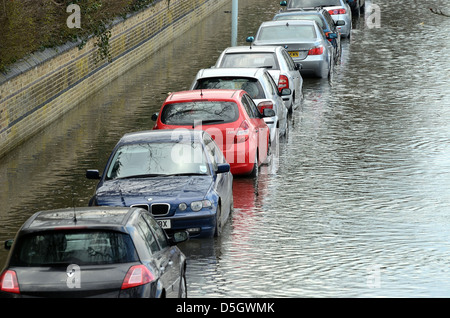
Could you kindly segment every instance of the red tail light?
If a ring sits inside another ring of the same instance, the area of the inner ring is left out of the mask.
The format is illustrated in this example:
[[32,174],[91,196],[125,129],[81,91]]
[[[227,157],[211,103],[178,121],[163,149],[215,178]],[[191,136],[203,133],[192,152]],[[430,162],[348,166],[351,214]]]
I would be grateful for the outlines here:
[[286,75],[280,75],[278,83],[278,88],[280,93],[284,88],[289,88],[289,81]]
[[263,114],[263,110],[267,108],[269,109],[273,109],[273,103],[269,101],[263,101],[265,102],[260,102],[257,107],[258,107],[258,108],[261,114],[262,112]]
[[319,55],[323,54],[324,51],[324,47],[322,46],[317,46],[319,47],[315,47],[309,50],[308,55]]
[[339,8],[341,9],[336,9],[328,10],[329,14],[332,15],[346,14],[346,10],[343,8]]
[[128,271],[122,284],[122,285],[121,289],[125,289],[142,285],[149,283],[155,280],[155,278],[152,273],[148,270],[148,268],[143,265],[135,265],[137,266],[132,266]]
[[0,290],[6,292],[14,293],[19,294],[20,290],[17,278],[15,271],[9,270],[8,270],[4,272],[0,278]]
[[234,142],[237,143],[241,143],[247,141],[249,138],[249,126],[246,120],[244,120],[238,129],[236,134]]

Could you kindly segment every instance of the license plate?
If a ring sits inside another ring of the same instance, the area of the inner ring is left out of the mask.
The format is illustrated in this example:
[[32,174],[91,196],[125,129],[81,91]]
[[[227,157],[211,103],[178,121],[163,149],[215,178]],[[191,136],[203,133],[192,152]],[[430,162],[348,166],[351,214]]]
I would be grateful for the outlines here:
[[299,57],[299,51],[290,51],[292,52],[288,52],[290,56],[294,58],[295,57]]
[[164,229],[170,229],[171,227],[171,220],[167,219],[163,219],[165,220],[157,220],[158,224]]

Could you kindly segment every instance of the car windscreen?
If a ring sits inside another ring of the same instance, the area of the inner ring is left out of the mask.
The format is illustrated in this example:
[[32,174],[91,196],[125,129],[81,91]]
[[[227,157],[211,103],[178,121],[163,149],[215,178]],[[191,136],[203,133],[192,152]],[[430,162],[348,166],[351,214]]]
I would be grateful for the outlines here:
[[319,7],[340,6],[341,4],[340,0],[291,0],[288,6],[290,8],[302,8]]
[[254,78],[238,77],[213,77],[211,78],[204,78],[198,79],[195,89],[240,89],[244,90],[254,99],[262,99],[266,98],[262,87],[258,80]]
[[173,175],[208,174],[209,171],[202,144],[197,142],[178,140],[178,134],[174,132],[174,142],[163,142],[130,144],[119,147],[114,154],[107,170],[106,179],[136,178],[141,177],[149,177]]
[[266,41],[268,42],[291,41],[296,41],[311,40],[316,38],[316,34],[313,25],[301,25],[289,24],[287,21],[285,25],[283,22],[283,24],[267,26],[261,28],[258,34],[257,40],[262,42]]
[[202,124],[202,125],[227,123],[236,121],[239,117],[239,110],[235,102],[227,101],[198,100],[198,101],[183,102],[177,103],[166,104],[163,109],[161,115],[161,122],[168,125],[190,126]]
[[228,53],[224,55],[220,65],[220,67],[227,68],[259,68],[266,68],[270,70],[279,70],[279,66],[276,58],[275,53],[267,53],[264,52],[260,53]]
[[80,231],[68,230],[63,231],[56,230],[52,231],[34,233],[21,236],[17,243],[11,256],[11,265],[20,267],[35,266],[59,266],[71,264],[82,265],[96,265],[135,262],[139,260],[138,256],[133,243],[129,235],[121,232],[96,230],[91,231],[87,230]]
[[274,16],[274,20],[311,20],[316,21],[318,25],[322,28],[323,28],[324,24],[323,18],[320,15],[316,14],[300,14],[296,15],[287,14],[283,15],[279,15],[275,17]]

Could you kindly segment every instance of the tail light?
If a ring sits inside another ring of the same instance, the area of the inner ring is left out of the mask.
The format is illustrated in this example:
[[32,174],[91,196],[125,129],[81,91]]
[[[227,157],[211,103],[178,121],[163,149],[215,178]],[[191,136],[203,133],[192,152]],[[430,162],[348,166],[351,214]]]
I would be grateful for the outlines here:
[[278,83],[278,88],[280,93],[284,88],[289,88],[289,81],[286,75],[280,75]]
[[237,143],[241,143],[247,141],[249,138],[249,126],[246,120],[244,120],[241,124],[236,133],[234,142]]
[[346,14],[346,10],[343,8],[339,8],[341,9],[336,9],[328,10],[329,14],[332,15]]
[[0,278],[0,290],[6,292],[14,293],[19,294],[20,290],[17,278],[15,271],[9,270],[8,270],[4,272]]
[[155,280],[155,278],[153,274],[148,270],[148,268],[143,265],[135,265],[137,266],[132,266],[128,271],[122,284],[122,285],[121,289],[125,289],[134,287],[146,284],[151,282]]
[[322,46],[317,46],[319,47],[315,47],[309,50],[308,55],[319,55],[323,54],[324,51],[324,47]]
[[269,109],[273,109],[273,103],[269,101],[263,101],[265,102],[260,102],[257,107],[261,114],[262,112],[263,114],[263,110],[267,108]]

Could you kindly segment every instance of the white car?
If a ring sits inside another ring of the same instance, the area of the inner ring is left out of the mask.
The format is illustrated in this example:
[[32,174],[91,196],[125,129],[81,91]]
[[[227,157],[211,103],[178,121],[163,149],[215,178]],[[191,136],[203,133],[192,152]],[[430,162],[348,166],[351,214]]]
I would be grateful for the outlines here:
[[250,95],[260,111],[262,113],[265,108],[272,108],[275,112],[275,116],[271,117],[264,117],[264,120],[270,130],[270,138],[272,143],[277,135],[286,135],[288,121],[287,116],[288,111],[281,96],[290,94],[290,89],[285,89],[280,93],[272,77],[266,68],[210,68],[208,69],[202,69],[197,73],[196,77],[191,86],[191,90],[206,89],[243,89]]
[[[329,12],[332,18],[335,22],[340,21],[340,22],[336,24],[338,29],[343,37],[349,38],[351,33],[352,25],[352,11],[349,5],[346,0],[290,0],[288,1],[281,1],[279,5],[286,6],[287,11],[296,10],[317,10],[318,8],[325,9]],[[342,20],[344,22],[342,25]]]
[[280,46],[238,46],[234,47],[230,47],[224,50],[219,57],[215,65],[216,68],[252,68],[259,67],[266,68],[277,85],[279,92],[286,88],[291,89],[291,94],[287,96],[282,96],[284,102],[289,112],[292,112],[293,106],[299,104],[303,97],[303,79],[299,71],[301,66],[295,63],[286,50]]

